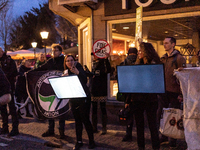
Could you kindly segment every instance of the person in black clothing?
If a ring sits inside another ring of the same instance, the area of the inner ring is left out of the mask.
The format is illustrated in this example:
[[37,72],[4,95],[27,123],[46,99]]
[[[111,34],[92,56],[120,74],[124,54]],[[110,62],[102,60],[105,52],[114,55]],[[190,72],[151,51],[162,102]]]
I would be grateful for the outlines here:
[[3,127],[0,131],[0,134],[9,134],[9,136],[14,136],[19,134],[19,132],[18,128],[19,122],[17,114],[15,105],[14,98],[15,87],[16,77],[18,74],[17,67],[15,61],[9,56],[5,54],[1,47],[0,49],[0,66],[3,71],[5,74],[7,78],[10,83],[11,87],[11,100],[8,104],[9,107],[9,111],[12,117],[12,129],[10,133],[9,132],[8,127],[8,116],[7,105],[1,105],[0,107],[2,118],[3,123]]
[[10,84],[1,68],[0,69],[0,90],[1,88],[0,93],[0,105],[4,105],[10,102],[11,100],[11,88]]
[[[137,58],[137,56],[138,50],[135,48],[129,48],[128,53],[128,55],[125,60],[121,63],[119,64],[122,65],[134,65]],[[128,123],[126,130],[126,134],[122,140],[124,142],[133,140],[132,139],[132,133],[133,123],[133,119],[134,109],[130,109],[130,115]],[[132,108],[133,108],[132,104],[131,102],[129,107]],[[129,97],[128,94],[126,94],[124,95],[128,98]]]
[[[140,150],[144,150],[145,148],[144,126],[144,112],[146,112],[146,114],[151,135],[152,147],[155,150],[159,150],[160,146],[159,134],[157,126],[157,114],[156,116],[158,105],[157,94],[151,93],[135,93],[130,95],[131,97],[126,99],[128,100],[127,101],[125,107],[128,107],[129,104],[132,103],[134,107],[133,109],[135,109],[134,113],[137,131],[137,141],[138,149]],[[146,43],[142,42],[140,45],[138,52],[138,58],[135,63],[136,64],[147,64],[145,65],[152,64],[157,64],[161,63],[158,55],[153,47],[151,43]]]
[[97,127],[98,118],[97,115],[97,105],[99,101],[100,105],[100,106],[102,114],[102,134],[106,134],[107,132],[107,127],[106,129],[107,121],[107,113],[106,109],[107,93],[107,74],[111,72],[111,67],[110,63],[108,59],[108,53],[107,56],[105,59],[100,59],[94,55],[93,59],[92,76],[93,74],[91,87],[92,101],[92,122],[94,134],[98,132]]
[[[16,102],[20,103],[22,99],[23,99],[25,102],[28,96],[26,89],[26,80],[24,74],[26,72],[30,70],[31,70],[31,64],[29,60],[28,59],[24,59],[21,64],[20,68],[19,69],[19,75],[17,79],[16,86],[15,94],[16,98]],[[28,104],[25,106],[26,110],[26,117],[34,117],[32,116],[34,115],[30,114]],[[21,118],[22,118],[21,115],[21,113],[19,109],[18,112],[18,117]]]
[[87,82],[87,77],[85,72],[81,64],[75,61],[75,58],[71,55],[69,55],[65,57],[64,65],[64,69],[68,71],[64,73],[63,76],[74,75],[74,74],[77,75],[86,93],[87,97],[88,98],[82,99],[77,98],[75,99],[70,99],[71,108],[73,115],[75,119],[75,123],[76,133],[77,142],[74,148],[72,149],[77,150],[79,150],[83,145],[82,140],[82,136],[83,124],[84,124],[86,131],[88,135],[89,140],[89,144],[88,148],[92,150],[95,146],[94,138],[93,134],[93,130],[92,125],[89,118],[91,102],[91,98],[89,90],[86,84]]
[[[32,71],[36,71],[53,70],[57,70],[64,71],[64,65],[63,67],[64,59],[64,55],[62,53],[62,47],[59,45],[55,45],[57,46],[54,46],[52,50],[53,52],[53,58],[51,58],[44,64],[35,69],[30,71],[30,72]],[[43,137],[53,136],[54,135],[54,131],[55,123],[54,119],[49,119],[49,123],[48,130],[42,134],[42,138]],[[64,129],[65,131],[65,119],[59,119],[59,129],[60,137],[61,139],[65,138]]]

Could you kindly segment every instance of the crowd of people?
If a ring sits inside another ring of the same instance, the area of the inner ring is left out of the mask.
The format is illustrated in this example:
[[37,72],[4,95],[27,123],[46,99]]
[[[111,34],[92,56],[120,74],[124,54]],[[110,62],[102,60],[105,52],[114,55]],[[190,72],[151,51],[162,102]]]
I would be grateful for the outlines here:
[[[105,58],[101,59],[92,53],[93,58],[92,67],[92,71],[84,70],[82,65],[75,60],[74,56],[70,55],[64,56],[62,53],[62,48],[59,44],[52,48],[53,57],[47,60],[44,54],[41,53],[33,69],[31,68],[29,60],[25,59],[22,62],[18,71],[14,61],[11,57],[6,55],[0,47],[0,81],[4,80],[4,82],[7,86],[4,91],[0,90],[0,98],[5,94],[10,94],[11,98],[8,104],[10,113],[12,117],[12,131],[9,133],[8,126],[8,119],[7,104],[2,104],[0,100],[0,109],[3,123],[0,132],[0,134],[9,134],[9,136],[14,136],[19,134],[18,126],[19,124],[19,118],[21,118],[21,114],[20,110],[16,111],[14,100],[14,95],[17,102],[25,101],[28,96],[26,89],[24,73],[49,70],[58,70],[63,72],[63,76],[77,75],[85,91],[87,96],[84,100],[82,99],[70,100],[71,110],[75,120],[75,128],[77,141],[73,150],[78,150],[83,146],[82,137],[83,124],[88,135],[89,143],[88,149],[92,149],[95,148],[94,134],[99,132],[97,127],[98,117],[97,109],[99,103],[101,109],[102,135],[107,134],[107,120],[108,118],[106,109],[107,93],[107,74],[111,72],[111,66],[109,60],[109,56],[107,53]],[[150,64],[164,64],[166,87],[166,93],[161,95],[153,94],[141,94],[135,93],[129,94],[125,94],[124,108],[130,107],[131,111],[130,110],[132,120],[127,125],[126,134],[122,140],[123,141],[132,141],[132,133],[133,123],[135,119],[137,134],[137,144],[139,150],[145,150],[144,122],[144,113],[145,111],[151,135],[152,147],[155,150],[160,149],[160,145],[169,141],[170,147],[176,147],[176,139],[172,139],[164,136],[159,140],[159,134],[158,127],[160,118],[162,114],[162,109],[170,107],[175,108],[180,108],[181,103],[178,97],[182,95],[179,85],[176,78],[173,74],[174,69],[182,68],[186,67],[186,60],[175,47],[176,43],[176,39],[172,37],[166,37],[163,42],[166,54],[160,58],[151,43],[141,42],[138,50],[135,48],[130,48],[127,57],[120,65]],[[54,119],[48,119],[49,125],[47,130],[42,135],[43,137],[54,136],[55,121]],[[65,138],[65,118],[59,118],[59,131],[61,139]],[[28,104],[26,110],[26,117],[34,117],[30,114]],[[90,87],[87,86],[87,78],[88,76],[91,82]],[[90,120],[90,109],[92,105],[92,123]],[[6,76],[7,80],[4,79]],[[199,63],[197,62],[197,67]]]

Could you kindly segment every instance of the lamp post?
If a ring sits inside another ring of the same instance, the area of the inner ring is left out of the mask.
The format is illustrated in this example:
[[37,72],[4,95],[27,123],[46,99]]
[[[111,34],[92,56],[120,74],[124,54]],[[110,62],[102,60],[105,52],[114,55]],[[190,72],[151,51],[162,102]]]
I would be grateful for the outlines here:
[[35,49],[37,46],[37,42],[32,42],[31,44],[34,49],[34,58],[36,61],[36,49]]
[[46,55],[46,45],[45,41],[48,37],[49,32],[45,31],[41,31],[43,32],[40,32],[40,34],[45,45],[45,57]]

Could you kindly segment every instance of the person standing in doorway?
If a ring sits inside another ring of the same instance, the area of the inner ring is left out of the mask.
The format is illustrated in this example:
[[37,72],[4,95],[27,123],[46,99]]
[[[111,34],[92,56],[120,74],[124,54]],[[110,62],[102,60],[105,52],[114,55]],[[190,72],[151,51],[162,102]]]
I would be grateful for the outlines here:
[[102,133],[103,135],[107,133],[107,127],[106,129],[107,121],[107,113],[106,109],[107,93],[107,74],[111,72],[111,67],[110,63],[108,59],[108,54],[106,54],[106,58],[102,59],[100,59],[95,55],[92,52],[93,57],[92,68],[92,73],[93,73],[91,89],[92,99],[92,122],[94,134],[98,132],[97,125],[98,120],[97,113],[98,103],[99,101],[102,115]]

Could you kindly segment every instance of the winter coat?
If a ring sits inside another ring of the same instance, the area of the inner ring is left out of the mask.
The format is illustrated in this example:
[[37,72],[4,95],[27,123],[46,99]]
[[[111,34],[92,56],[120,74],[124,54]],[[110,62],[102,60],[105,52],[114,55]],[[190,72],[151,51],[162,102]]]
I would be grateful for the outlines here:
[[2,70],[6,76],[8,80],[10,83],[12,91],[16,90],[15,89],[16,76],[18,75],[17,67],[15,62],[8,54],[7,56],[5,52],[2,57],[0,59],[0,66]]
[[184,57],[182,56],[178,50],[174,50],[169,57],[167,53],[165,54],[161,57],[161,61],[164,63],[165,69],[165,79],[166,87],[166,91],[171,92],[177,93],[181,93],[180,89],[180,85],[179,85],[177,80],[175,76],[173,75],[174,73],[174,69],[177,69],[181,67],[186,67],[186,61]]
[[5,75],[1,68],[0,69],[0,97],[4,95],[5,94],[11,93],[11,89],[10,84]]
[[22,92],[23,93],[27,93],[26,90],[26,80],[24,74],[26,72],[32,69],[30,68],[28,68],[23,65],[21,65],[19,69],[19,75],[17,79],[16,86],[15,94],[16,96],[20,94]]
[[92,96],[96,97],[103,96],[107,96],[107,74],[111,72],[111,67],[110,63],[108,59],[98,59],[97,61],[93,62],[93,66],[92,71],[93,75],[91,88],[91,92]]

